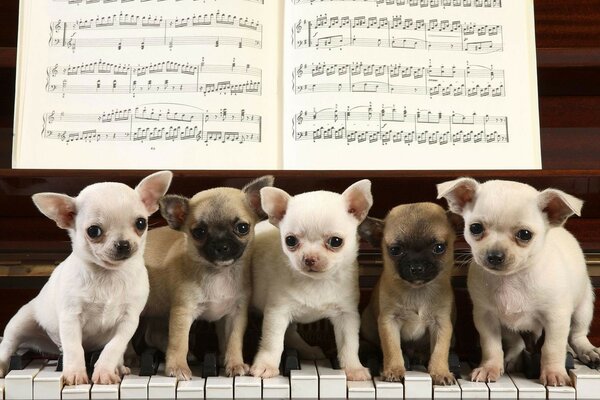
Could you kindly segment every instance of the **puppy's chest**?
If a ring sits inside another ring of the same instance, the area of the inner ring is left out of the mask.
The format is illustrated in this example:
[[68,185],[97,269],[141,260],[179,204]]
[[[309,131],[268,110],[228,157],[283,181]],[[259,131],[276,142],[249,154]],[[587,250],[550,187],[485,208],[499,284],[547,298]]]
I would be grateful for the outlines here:
[[204,279],[199,289],[197,298],[199,299],[198,306],[200,313],[199,317],[211,321],[217,320],[232,312],[243,292],[242,283],[240,282],[241,276],[239,277],[234,273],[221,273]]
[[530,289],[524,286],[522,282],[512,280],[503,282],[497,286],[493,293],[493,297],[499,317],[503,324],[521,330],[530,329],[535,318],[534,300],[530,293]]
[[401,336],[403,340],[414,340],[418,339],[424,335],[429,327],[434,323],[435,319],[427,307],[400,306],[395,310],[394,315],[400,325]]

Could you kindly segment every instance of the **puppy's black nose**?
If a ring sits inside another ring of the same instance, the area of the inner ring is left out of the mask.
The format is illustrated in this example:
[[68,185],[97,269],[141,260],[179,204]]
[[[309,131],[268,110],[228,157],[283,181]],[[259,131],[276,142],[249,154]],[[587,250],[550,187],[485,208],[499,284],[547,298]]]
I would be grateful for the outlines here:
[[422,275],[425,271],[425,265],[420,263],[418,264],[411,264],[409,268],[412,275],[414,276],[418,276]]
[[490,265],[494,266],[498,266],[504,263],[505,259],[505,254],[499,251],[491,251],[487,253],[487,260]]
[[131,246],[128,240],[121,240],[114,243],[114,245],[118,254],[123,255],[129,254],[131,250]]
[[214,249],[215,253],[219,256],[222,256],[227,255],[230,253],[231,247],[229,243],[230,242],[220,242],[215,244]]

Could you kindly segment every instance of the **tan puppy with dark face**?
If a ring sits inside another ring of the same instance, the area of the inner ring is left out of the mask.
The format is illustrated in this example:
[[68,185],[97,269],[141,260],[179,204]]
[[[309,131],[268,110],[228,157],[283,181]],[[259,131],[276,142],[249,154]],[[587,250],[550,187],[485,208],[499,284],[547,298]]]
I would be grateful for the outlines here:
[[[166,351],[166,374],[187,381],[192,375],[187,362],[189,330],[194,320],[199,319],[217,322],[220,352],[224,359],[226,373],[230,376],[245,375],[250,367],[244,363],[242,354],[243,338],[247,323],[247,311],[251,290],[249,266],[254,236],[254,225],[266,216],[261,208],[260,189],[273,184],[273,176],[265,176],[250,183],[241,190],[232,188],[216,188],[197,193],[192,199],[172,195],[164,196],[160,203],[161,213],[170,226],[149,231],[145,258],[150,280],[150,294],[144,315],[151,318],[145,340],[150,344]],[[167,344],[165,334],[160,329],[165,316],[169,316]]]
[[381,246],[384,263],[383,272],[373,292],[370,303],[363,313],[361,327],[364,338],[381,346],[384,358],[383,378],[388,381],[399,381],[403,379],[405,372],[401,343],[405,345],[411,342],[429,342],[431,353],[428,369],[435,384],[453,384],[455,380],[449,369],[448,360],[453,328],[452,324],[454,300],[451,284],[451,271],[454,264],[453,254],[455,237],[455,231],[451,220],[455,216],[448,216],[441,206],[431,203],[418,203],[398,206],[391,210],[384,221],[368,217],[359,228],[360,235],[375,246]]

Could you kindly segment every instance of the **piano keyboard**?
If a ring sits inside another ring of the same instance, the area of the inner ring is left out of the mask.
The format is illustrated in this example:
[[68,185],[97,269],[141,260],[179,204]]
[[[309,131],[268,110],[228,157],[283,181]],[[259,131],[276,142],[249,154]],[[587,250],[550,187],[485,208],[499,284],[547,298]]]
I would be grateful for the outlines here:
[[473,382],[469,380],[470,368],[464,362],[456,385],[448,386],[433,385],[431,379],[423,367],[415,366],[412,371],[407,371],[404,382],[385,382],[376,376],[372,381],[358,382],[347,382],[344,372],[333,368],[328,360],[299,362],[301,369],[291,371],[289,377],[280,376],[263,380],[249,376],[231,378],[224,376],[223,371],[218,376],[201,378],[201,369],[192,368],[193,380],[177,382],[175,378],[164,377],[164,365],[159,365],[158,374],[150,377],[137,375],[135,371],[130,375],[124,377],[120,385],[90,385],[62,386],[61,373],[56,371],[56,361],[33,360],[23,370],[11,370],[4,379],[0,379],[0,399],[99,399],[244,399],[248,400],[261,399],[430,399],[442,400],[459,399],[500,399],[504,400],[541,399],[600,399],[600,371],[588,367],[577,362],[570,372],[574,387],[545,387],[536,380],[527,379],[523,374],[506,374],[494,383]]

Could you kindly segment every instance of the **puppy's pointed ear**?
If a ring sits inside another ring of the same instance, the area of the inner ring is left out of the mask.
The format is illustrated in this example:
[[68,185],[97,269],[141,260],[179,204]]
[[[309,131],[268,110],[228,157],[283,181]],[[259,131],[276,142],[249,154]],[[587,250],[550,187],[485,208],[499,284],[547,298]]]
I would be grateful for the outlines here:
[[175,230],[180,230],[184,224],[189,214],[189,199],[182,196],[174,195],[167,195],[160,199],[160,208],[161,214],[171,228]]
[[538,205],[541,211],[546,214],[549,222],[551,226],[562,226],[568,218],[574,214],[580,217],[583,204],[583,201],[573,196],[556,189],[547,189],[542,191],[538,197]]
[[383,238],[384,224],[383,220],[367,216],[361,224],[359,225],[358,230],[360,237],[368,242],[373,246],[379,248],[382,244],[381,242]]
[[157,211],[159,208],[158,200],[165,195],[170,185],[173,174],[169,171],[160,171],[145,177],[135,188],[145,206],[148,213],[150,215]]
[[436,197],[439,199],[443,197],[447,200],[450,211],[460,215],[462,215],[466,206],[473,201],[477,189],[480,183],[471,178],[460,178],[455,180],[442,183],[437,185],[438,196]]
[[453,228],[456,234],[461,236],[464,232],[464,219],[459,215],[450,211],[447,211],[446,214],[448,221]]
[[245,195],[245,200],[247,204],[254,213],[258,216],[260,220],[266,219],[268,217],[267,213],[263,210],[261,202],[261,196],[260,192],[262,188],[267,187],[273,186],[274,180],[274,176],[268,175],[256,179],[251,182],[244,187],[242,191]]
[[360,222],[365,219],[373,203],[373,198],[371,192],[371,181],[365,179],[355,183],[346,189],[342,194],[343,197],[346,204],[347,212],[352,215]]
[[271,223],[275,226],[279,226],[279,224],[284,217],[286,213],[289,201],[291,197],[288,193],[280,189],[272,187],[265,187],[260,190],[261,204],[262,208],[267,215]]
[[56,222],[57,226],[63,229],[72,229],[75,225],[75,217],[77,213],[75,199],[64,194],[50,193],[39,193],[33,195],[32,198],[34,203],[43,214]]

